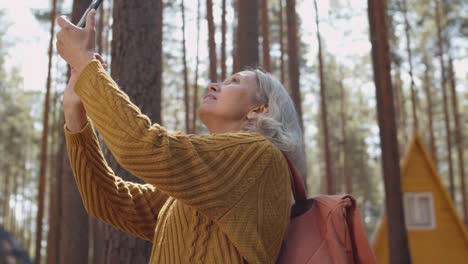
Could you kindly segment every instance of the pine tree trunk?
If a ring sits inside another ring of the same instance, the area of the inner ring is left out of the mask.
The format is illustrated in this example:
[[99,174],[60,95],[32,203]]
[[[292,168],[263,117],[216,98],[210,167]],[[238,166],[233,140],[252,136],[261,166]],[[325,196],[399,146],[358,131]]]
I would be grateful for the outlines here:
[[105,19],[105,5],[104,7],[105,1],[102,1],[101,5],[99,9],[99,18],[97,28],[97,52],[102,55],[103,55],[103,45],[104,47],[103,38],[103,33],[105,26],[104,17]]
[[462,196],[462,201],[463,217],[465,225],[468,225],[468,212],[466,194],[465,176],[464,157],[464,147],[463,136],[462,132],[463,130],[462,126],[460,122],[460,114],[458,108],[458,100],[456,90],[455,73],[453,67],[453,61],[451,56],[449,54],[449,73],[451,88],[453,117],[455,121],[455,126],[456,146],[458,155],[458,159],[460,179],[460,192]]
[[291,92],[291,96],[295,105],[298,115],[301,128],[303,128],[302,103],[301,99],[300,86],[299,60],[298,55],[299,51],[298,40],[297,28],[295,0],[287,0],[286,3],[287,23],[288,33],[288,46],[289,78],[290,82],[289,84]]
[[90,229],[91,233],[90,237],[92,245],[92,254],[90,263],[95,264],[100,264],[105,263],[106,249],[106,242],[105,238],[106,234],[106,228],[104,223],[97,219],[91,218]]
[[226,33],[227,29],[226,20],[226,0],[222,0],[222,34],[221,53],[221,80],[225,80],[227,74],[226,59]]
[[5,177],[5,181],[3,187],[3,203],[2,207],[3,215],[3,223],[2,223],[6,229],[8,227],[7,225],[9,213],[9,202],[10,192],[9,194],[10,178],[12,177],[9,177],[10,173],[8,168],[5,168],[4,173]]
[[411,263],[408,241],[404,218],[401,185],[401,181],[398,148],[395,119],[395,112],[393,98],[392,84],[390,72],[390,54],[387,34],[386,11],[386,1],[380,1],[368,0],[368,11],[370,31],[370,37],[372,45],[372,55],[374,78],[376,89],[377,113],[380,132],[380,138],[382,153],[382,160],[386,202],[386,211],[391,213],[387,214],[388,220],[389,248],[390,263],[395,264],[407,264]]
[[427,103],[427,110],[429,130],[429,144],[431,152],[432,157],[437,168],[438,168],[438,164],[437,149],[435,135],[434,131],[433,112],[432,87],[432,81],[430,78],[430,72],[432,72],[430,68],[429,60],[427,55],[427,51],[425,49],[423,58],[423,62],[425,66],[424,77],[424,85]]
[[46,89],[44,102],[43,123],[43,128],[41,146],[41,155],[39,177],[38,202],[38,208],[36,222],[36,238],[35,261],[36,264],[40,264],[41,262],[42,227],[44,214],[45,193],[47,158],[47,144],[49,125],[50,92],[52,79],[51,75],[52,67],[53,50],[55,27],[55,21],[57,1],[56,0],[52,0],[52,11],[50,17],[51,26],[50,30],[48,71]]
[[336,191],[335,186],[335,180],[334,178],[331,157],[330,143],[328,127],[327,108],[326,83],[324,75],[324,66],[322,50],[320,31],[319,26],[318,9],[316,0],[314,0],[315,14],[316,14],[315,19],[317,30],[318,52],[319,72],[320,86],[321,108],[321,122],[323,135],[324,151],[324,157],[326,165],[326,186],[327,194],[335,194]]
[[[58,263],[76,264],[83,263],[88,263],[88,253],[89,248],[88,231],[89,226],[88,219],[89,217],[83,206],[82,200],[76,185],[72,170],[67,155],[65,147],[63,150],[63,169],[60,189],[61,193],[60,215],[59,216],[60,225],[59,250],[58,248],[59,259]],[[74,20],[75,24],[78,20]]]
[[269,28],[268,7],[268,0],[261,0],[261,12],[262,40],[262,49],[263,65],[264,69],[268,72],[271,72],[270,46],[269,35]]
[[54,99],[52,104],[53,108],[52,115],[53,119],[51,127],[54,132],[51,136],[50,167],[49,171],[50,179],[48,184],[49,188],[48,194],[49,198],[49,209],[48,222],[49,228],[47,238],[47,255],[46,259],[48,264],[54,264],[58,263],[58,226],[59,222],[58,215],[59,210],[58,193],[60,190],[57,186],[60,176],[57,172],[57,167],[60,160],[59,156],[61,149],[61,144],[60,140],[62,135],[63,127],[63,119],[61,119],[63,112],[60,106],[59,98],[61,95],[56,87],[54,94]]
[[[58,146],[59,146],[56,153],[54,153],[56,162],[54,168],[53,178],[50,183],[50,197],[49,220],[49,229],[47,245],[47,264],[59,264],[60,250],[60,233],[62,221],[61,218],[62,193],[61,189],[62,183],[63,166],[65,162],[62,159],[66,159],[65,152],[64,153],[65,143],[63,133],[61,133],[57,136]],[[62,110],[58,119],[58,124],[63,124],[64,120]]]
[[408,16],[407,4],[407,0],[403,0],[403,8],[405,25],[406,45],[409,66],[410,84],[411,96],[412,106],[413,128],[413,130],[418,130],[417,104],[417,98],[415,85],[414,80],[413,71],[412,54],[411,47],[410,28]]
[[396,70],[397,74],[397,80],[395,80],[396,87],[395,88],[397,95],[398,101],[397,103],[399,107],[399,114],[400,118],[399,123],[399,130],[401,133],[401,144],[400,153],[403,155],[405,152],[406,146],[409,141],[409,137],[407,129],[407,122],[408,117],[407,112],[406,99],[401,78],[401,67],[402,66],[398,65]]
[[239,15],[239,0],[233,0],[232,2],[234,14],[235,21],[233,27],[233,33],[232,38],[233,44],[232,54],[233,60],[232,71],[233,75],[240,67],[239,66],[239,37],[240,32],[239,31],[240,18]]
[[258,25],[258,15],[259,11],[258,6],[258,1],[241,0],[237,0],[238,5],[238,9],[237,48],[237,64],[235,69],[234,67],[234,72],[238,72],[246,67],[253,67],[258,66],[259,62],[259,57],[258,38],[259,34]]
[[207,0],[206,5],[207,9],[207,13],[208,35],[209,56],[210,64],[210,81],[213,82],[217,82],[217,66],[216,51],[215,32],[215,28],[213,18],[213,11],[212,9],[213,5],[212,0]]
[[28,171],[27,173],[26,165],[28,161],[28,154],[27,152],[24,161],[24,170],[22,176],[22,183],[21,188],[22,192],[21,195],[24,199],[22,200],[21,207],[21,212],[23,216],[23,219],[21,225],[22,225],[21,244],[24,249],[27,249],[27,227],[26,220],[27,222],[26,216],[27,218],[26,205],[26,193],[28,192],[27,187],[27,177]]
[[279,9],[280,7],[279,14],[279,33],[280,53],[280,79],[283,85],[285,84],[285,72],[284,53],[284,23],[283,19],[284,15],[283,6],[283,0],[279,0]]
[[[130,1],[115,1],[113,13],[113,32],[111,74],[113,78],[136,105],[138,105],[143,113],[149,116],[154,123],[161,123],[161,84],[162,62],[162,1],[139,0],[138,5]],[[151,251],[151,243],[122,232],[108,225],[106,231],[106,263],[148,263]],[[142,182],[118,165],[109,152],[106,157],[116,174],[128,181]]]
[[195,78],[193,86],[194,92],[193,96],[192,123],[192,128],[191,133],[196,134],[197,129],[196,124],[198,109],[198,86],[199,64],[199,55],[200,33],[200,17],[201,5],[200,1],[202,0],[197,0],[197,23],[196,56]]
[[[62,162],[60,186],[58,186],[60,191],[60,212],[59,219],[60,223],[58,257],[58,263],[66,263],[75,264],[88,262],[89,243],[88,236],[88,230],[89,226],[88,221],[89,216],[84,208],[81,197],[76,185],[71,167],[67,157],[67,152],[64,146],[62,151]],[[86,9],[89,5],[91,1],[87,0],[74,0],[73,5],[71,19],[72,23],[77,23]],[[63,138],[61,139],[65,142]]]
[[[18,201],[17,197],[18,191],[18,180],[19,176],[18,172],[16,172],[12,175],[11,175],[13,179],[13,189],[12,193],[13,195],[13,199],[11,199],[13,202],[13,208],[16,208],[18,205]],[[18,224],[18,220],[15,213],[13,213],[11,214],[12,218],[12,224],[10,229],[10,233],[15,237],[18,238],[17,233]]]
[[342,132],[342,142],[343,164],[343,171],[344,187],[345,193],[350,194],[352,193],[352,171],[350,167],[349,159],[348,154],[348,149],[346,129],[346,118],[347,120],[346,113],[346,98],[345,89],[343,84],[343,80],[344,76],[341,73],[340,88],[341,114],[340,112],[342,127],[341,125]]
[[435,0],[436,25],[437,29],[438,41],[438,50],[440,58],[441,84],[441,88],[443,96],[443,102],[444,116],[445,128],[446,136],[445,134],[446,142],[446,148],[448,162],[449,172],[449,191],[452,199],[455,201],[455,192],[453,166],[452,153],[451,130],[450,119],[449,115],[448,104],[448,100],[446,82],[445,68],[444,55],[443,41],[441,24],[440,19],[440,15],[439,0]]
[[187,62],[186,53],[185,24],[185,11],[184,0],[181,1],[182,24],[182,45],[183,61],[183,65],[184,87],[184,95],[185,117],[185,129],[186,133],[190,133],[190,115],[189,94],[189,84],[188,79]]
[[[404,147],[402,135],[404,130],[404,127],[402,130],[402,113],[401,100],[401,96],[399,87],[400,83],[398,82],[398,78],[396,74],[395,73],[393,81],[394,93],[395,114],[395,116],[397,125],[397,129],[400,131],[398,139],[399,153],[400,156],[404,155],[403,153]],[[400,71],[396,70],[394,71],[398,72]]]

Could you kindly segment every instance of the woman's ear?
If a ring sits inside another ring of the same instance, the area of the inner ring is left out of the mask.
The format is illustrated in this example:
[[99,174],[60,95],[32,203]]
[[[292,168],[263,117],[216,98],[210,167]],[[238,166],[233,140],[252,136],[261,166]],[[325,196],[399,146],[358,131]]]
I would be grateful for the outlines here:
[[249,113],[247,115],[247,119],[253,119],[257,117],[259,115],[263,114],[268,113],[268,104],[263,104],[249,111]]

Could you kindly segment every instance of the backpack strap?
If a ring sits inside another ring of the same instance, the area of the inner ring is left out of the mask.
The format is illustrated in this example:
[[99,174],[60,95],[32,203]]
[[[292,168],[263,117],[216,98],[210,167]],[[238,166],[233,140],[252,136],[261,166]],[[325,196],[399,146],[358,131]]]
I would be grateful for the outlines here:
[[299,173],[295,167],[284,152],[282,152],[288,164],[288,165],[290,172],[291,184],[294,197],[296,203],[300,202],[304,202],[307,200],[307,196],[305,190],[304,184],[301,178]]
[[360,213],[355,200],[351,195],[347,195],[342,198],[344,199],[348,198],[351,202],[351,205],[347,207],[347,216],[346,218],[352,244],[353,255],[354,259],[354,263],[366,264],[369,263],[375,264],[377,261],[375,255],[372,250],[366,235],[365,230]]

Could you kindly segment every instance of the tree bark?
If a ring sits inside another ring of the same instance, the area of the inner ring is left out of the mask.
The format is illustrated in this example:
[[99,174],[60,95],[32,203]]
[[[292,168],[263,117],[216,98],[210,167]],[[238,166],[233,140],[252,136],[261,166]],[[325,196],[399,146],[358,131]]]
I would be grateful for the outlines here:
[[456,92],[456,88],[455,73],[453,67],[453,61],[451,56],[449,53],[449,73],[451,88],[453,117],[455,121],[455,126],[456,146],[458,154],[458,160],[460,180],[460,192],[462,196],[462,201],[463,217],[465,225],[468,225],[468,212],[466,196],[465,174],[464,159],[464,144],[462,131],[464,131],[460,122],[460,114],[458,108],[458,100]]
[[[60,258],[60,242],[59,240],[61,236],[60,233],[62,221],[61,218],[62,193],[61,189],[62,183],[63,165],[66,163],[62,160],[66,158],[66,154],[64,150],[65,144],[63,133],[60,133],[57,138],[58,144],[59,146],[55,156],[56,163],[54,167],[54,177],[50,184],[50,194],[49,223],[49,229],[47,247],[47,264],[56,264],[60,263],[59,256]],[[63,112],[61,112],[59,116],[58,123],[63,124],[64,121],[63,116]]]
[[326,165],[326,186],[327,194],[335,194],[336,191],[335,186],[335,182],[331,158],[331,154],[329,138],[327,110],[326,85],[326,81],[324,75],[324,64],[322,50],[318,12],[317,2],[318,1],[314,0],[315,15],[315,19],[317,30],[316,34],[318,43],[318,52],[319,74],[320,85],[321,111],[321,122],[323,135],[324,151],[324,157]]
[[[400,83],[398,81],[397,73],[393,76],[397,78],[393,78],[394,97],[395,111],[395,115],[397,126],[397,128],[400,132],[398,139],[399,153],[400,156],[404,155],[403,154],[404,147],[402,135],[404,131],[404,127],[402,130],[403,125],[402,118],[401,96],[399,87]],[[396,70],[394,71],[399,72],[397,68]]]
[[445,128],[446,136],[445,134],[447,150],[446,148],[448,162],[449,172],[449,191],[452,199],[455,201],[455,192],[453,166],[452,153],[451,130],[450,119],[449,115],[448,104],[448,100],[446,82],[444,55],[444,51],[443,42],[440,13],[439,0],[435,0],[435,12],[438,41],[438,49],[440,61],[441,81],[441,86],[443,97],[444,120],[445,124]]
[[343,80],[344,76],[341,73],[340,88],[341,114],[340,112],[342,127],[341,125],[342,142],[343,164],[343,171],[344,187],[345,193],[350,194],[352,193],[352,170],[350,166],[348,154],[348,149],[346,129],[346,118],[347,120],[346,113],[346,98],[345,89],[343,84]]
[[[162,62],[162,1],[141,0],[137,3],[129,1],[114,1],[113,18],[113,32],[111,74],[113,78],[136,105],[138,105],[143,113],[149,116],[154,123],[161,123],[161,84]],[[151,251],[151,243],[122,232],[108,225],[106,231],[106,263],[148,263]],[[142,182],[118,165],[114,158],[108,153],[106,157],[116,174],[128,181]]]
[[[81,197],[76,185],[71,167],[67,157],[67,152],[64,145],[62,149],[62,162],[60,186],[58,186],[60,193],[60,210],[60,214],[58,217],[60,222],[59,226],[58,263],[71,263],[69,264],[87,263],[89,250],[88,230],[89,226],[88,220],[89,216],[85,210],[82,202]],[[87,0],[74,0],[72,9],[71,22],[76,24],[86,9],[89,5],[91,1]],[[64,141],[62,133],[62,140]]]
[[52,78],[51,74],[52,70],[53,46],[54,42],[55,22],[57,0],[52,0],[52,11],[50,15],[51,28],[50,29],[49,52],[48,70],[46,88],[46,92],[44,101],[43,124],[43,128],[41,146],[41,155],[39,177],[38,202],[38,211],[36,221],[36,238],[35,261],[36,264],[41,264],[42,224],[44,215],[45,193],[47,158],[47,144],[49,125],[50,94]]
[[12,177],[9,177],[10,173],[8,168],[6,168],[5,172],[4,170],[5,180],[3,188],[3,206],[2,204],[3,212],[3,223],[2,223],[6,229],[8,227],[7,222],[8,222],[9,210],[9,203],[10,191],[9,193],[10,185],[10,178]]
[[226,20],[226,0],[222,0],[222,34],[221,53],[221,80],[225,80],[227,74],[226,59],[226,33],[227,29]]
[[269,33],[269,28],[268,7],[268,0],[261,0],[261,14],[262,40],[262,49],[263,65],[264,69],[268,72],[271,72],[270,46]]
[[198,87],[199,65],[199,54],[200,32],[200,12],[201,8],[200,1],[202,0],[197,0],[197,24],[196,55],[196,60],[195,77],[193,89],[194,89],[193,101],[192,120],[192,128],[191,133],[196,134],[197,129],[196,124],[198,109]]
[[284,84],[285,80],[285,76],[284,49],[284,24],[283,19],[284,15],[283,6],[283,0],[279,0],[279,29],[280,33],[279,33],[280,53],[280,79],[283,84]]
[[90,217],[90,235],[89,237],[91,241],[90,242],[92,250],[92,254],[91,258],[90,263],[95,264],[100,264],[105,263],[105,250],[106,245],[105,234],[106,228],[104,223],[97,219]]
[[184,87],[184,95],[185,117],[185,129],[186,133],[190,133],[190,115],[189,94],[189,89],[188,72],[187,68],[186,47],[186,40],[185,36],[186,32],[185,27],[185,11],[184,0],[181,1],[182,24],[182,45],[183,61],[183,65]]
[[412,57],[411,45],[410,30],[410,26],[408,17],[407,0],[403,0],[403,12],[405,24],[406,45],[406,49],[407,53],[409,66],[410,84],[411,96],[412,106],[413,128],[414,130],[418,130],[417,104],[417,97],[415,85],[414,80],[413,68]]
[[60,187],[61,195],[60,214],[59,219],[60,223],[58,257],[58,263],[76,264],[83,263],[88,263],[89,244],[88,233],[89,224],[88,221],[89,217],[83,206],[80,194],[76,185],[71,167],[67,157],[66,149],[64,148],[62,163],[63,162],[62,178]]
[[303,129],[302,104],[300,89],[300,84],[299,61],[298,55],[299,51],[298,40],[296,15],[295,0],[287,0],[286,3],[287,23],[288,33],[288,37],[289,77],[290,82],[289,84],[291,92],[291,96],[295,105],[298,115],[301,128]]
[[437,169],[438,160],[437,153],[437,148],[434,130],[433,113],[433,108],[432,91],[431,86],[432,88],[432,81],[430,78],[430,72],[432,72],[430,68],[429,59],[427,55],[427,51],[425,49],[423,57],[423,62],[425,66],[424,77],[424,85],[427,103],[427,110],[429,130],[429,143],[431,154]]
[[99,17],[97,29],[97,49],[98,53],[102,55],[103,53],[103,31],[105,27],[104,21],[105,13],[105,6],[104,8],[105,1],[102,1],[99,11]]
[[237,72],[241,70],[246,67],[254,67],[258,66],[259,62],[259,57],[258,38],[259,34],[258,25],[258,15],[259,11],[258,6],[258,1],[241,0],[237,0],[238,6],[238,19],[237,38],[238,36],[237,45],[237,64],[235,69],[234,67],[234,72]]
[[212,0],[207,0],[206,5],[207,9],[207,13],[208,35],[209,56],[210,64],[210,81],[213,82],[217,82],[218,78],[217,77],[217,66],[216,51],[215,32],[215,28],[213,18],[213,11],[212,9],[213,5]]
[[372,45],[372,55],[374,78],[376,89],[377,109],[377,113],[380,132],[380,138],[382,153],[382,160],[388,222],[389,246],[390,263],[395,264],[406,264],[411,263],[408,241],[404,218],[401,184],[398,147],[393,98],[392,86],[390,71],[390,55],[387,34],[386,11],[386,1],[380,1],[368,0],[368,11],[370,31],[370,37]]
[[407,129],[408,117],[406,109],[407,109],[406,104],[406,99],[405,94],[403,88],[401,77],[401,65],[397,65],[396,73],[397,79],[395,82],[395,91],[397,100],[399,120],[398,124],[398,128],[400,132],[401,137],[400,144],[400,150],[399,150],[402,156],[405,152],[406,145],[409,141],[409,137]]

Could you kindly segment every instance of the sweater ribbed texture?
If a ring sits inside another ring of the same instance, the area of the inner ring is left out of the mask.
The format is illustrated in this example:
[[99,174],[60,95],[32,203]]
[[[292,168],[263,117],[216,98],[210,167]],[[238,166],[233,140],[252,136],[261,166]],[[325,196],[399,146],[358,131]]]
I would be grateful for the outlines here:
[[[183,133],[169,133],[162,127],[151,122],[116,84],[96,59],[83,70],[75,87],[75,91],[80,97],[91,120],[80,132],[72,133],[65,128],[65,132],[69,159],[84,206],[88,213],[124,231],[153,242],[153,248],[150,263],[244,263],[274,263],[279,252],[282,239],[288,227],[291,199],[290,182],[287,164],[279,150],[260,134],[246,131],[207,135],[187,135]],[[125,181],[116,175],[104,160],[93,126],[99,131],[105,143],[121,166],[147,183],[138,184]]]

